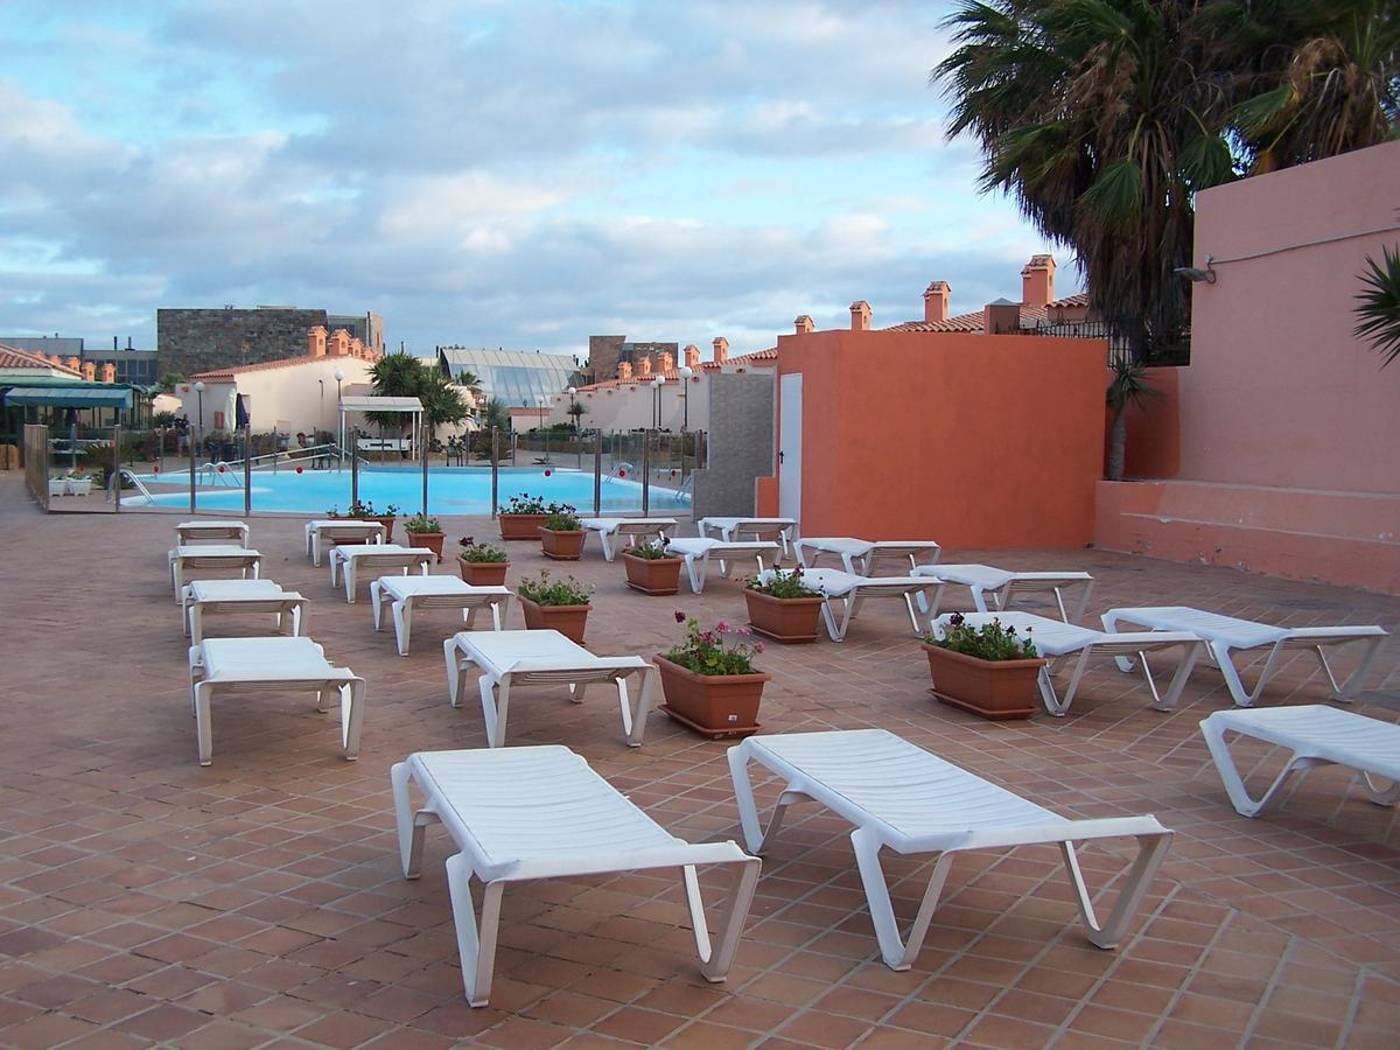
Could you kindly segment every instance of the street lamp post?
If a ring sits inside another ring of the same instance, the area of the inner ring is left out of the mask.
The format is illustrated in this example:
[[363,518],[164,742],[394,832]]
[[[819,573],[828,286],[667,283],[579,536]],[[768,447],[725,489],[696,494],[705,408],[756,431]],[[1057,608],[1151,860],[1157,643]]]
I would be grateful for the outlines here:
[[344,419],[341,386],[345,376],[343,370],[337,368],[333,374],[337,384],[337,446],[340,469],[343,470],[344,448],[344,438],[343,427]]
[[661,390],[664,385],[665,381],[662,376],[657,376],[652,382],[654,394],[654,424],[653,428],[657,430],[661,429],[661,420],[662,416],[661,405]]
[[688,428],[688,393],[690,380],[693,375],[693,370],[688,366],[683,366],[679,371],[682,384],[682,396],[684,399],[684,411],[682,433],[684,434]]
[[570,397],[570,414],[573,425],[574,441],[576,448],[576,469],[581,470],[581,451],[579,417],[576,410],[577,403],[576,398],[577,389],[573,386],[569,386],[566,390]]
[[195,381],[194,388],[197,394],[198,412],[198,444],[202,447],[203,435],[203,420],[202,397],[205,386],[204,381]]

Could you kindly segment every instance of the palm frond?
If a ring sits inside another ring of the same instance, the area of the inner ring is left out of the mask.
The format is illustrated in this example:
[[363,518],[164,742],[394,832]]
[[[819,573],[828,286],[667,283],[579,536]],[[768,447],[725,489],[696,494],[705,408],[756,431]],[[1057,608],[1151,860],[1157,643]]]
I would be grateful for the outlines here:
[[1367,269],[1357,277],[1362,282],[1362,291],[1355,296],[1358,304],[1353,308],[1358,320],[1353,332],[1356,337],[1370,343],[1371,349],[1381,355],[1383,368],[1400,356],[1400,246],[1394,253],[1388,248],[1382,249],[1382,261],[1378,263],[1372,256],[1366,259]]

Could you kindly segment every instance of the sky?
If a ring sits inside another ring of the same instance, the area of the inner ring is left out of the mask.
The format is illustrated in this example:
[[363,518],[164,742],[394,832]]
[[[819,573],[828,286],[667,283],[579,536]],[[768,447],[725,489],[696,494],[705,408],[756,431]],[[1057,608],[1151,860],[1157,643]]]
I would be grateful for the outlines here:
[[[768,346],[804,312],[821,328],[845,327],[851,301],[868,299],[878,327],[922,316],[922,291],[933,278],[950,282],[954,311],[974,310],[1000,295],[1019,299],[1019,269],[1032,254],[1050,249],[1004,196],[978,194],[976,144],[945,139],[946,103],[927,75],[951,46],[939,23],[951,4],[897,0],[399,0],[206,0],[198,2],[7,0],[0,2],[0,173],[0,333],[84,336],[93,345],[154,346],[156,308],[275,304],[383,314],[387,340],[420,353],[442,343],[583,353],[591,333],[709,345],[724,334],[734,353]],[[1080,287],[1067,253],[1060,250],[1057,295]]]

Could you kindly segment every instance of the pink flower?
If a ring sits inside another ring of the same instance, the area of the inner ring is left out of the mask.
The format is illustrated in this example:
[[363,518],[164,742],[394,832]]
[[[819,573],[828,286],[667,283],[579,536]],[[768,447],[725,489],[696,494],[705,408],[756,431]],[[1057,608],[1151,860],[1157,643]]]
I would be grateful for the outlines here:
[[715,630],[722,634],[730,631],[730,625],[725,620],[719,620],[715,626]]
[[765,650],[765,646],[762,641],[758,641],[753,644],[754,653],[763,653]]

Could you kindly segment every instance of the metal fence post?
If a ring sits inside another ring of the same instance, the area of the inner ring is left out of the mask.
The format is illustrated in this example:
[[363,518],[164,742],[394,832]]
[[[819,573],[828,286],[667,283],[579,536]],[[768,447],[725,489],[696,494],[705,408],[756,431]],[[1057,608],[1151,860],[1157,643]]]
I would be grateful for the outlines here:
[[493,519],[497,517],[498,505],[498,489],[499,441],[500,435],[498,426],[492,426],[491,431],[491,501],[490,514]]
[[113,425],[113,485],[114,513],[120,513],[121,493],[121,425]]
[[189,510],[192,515],[196,512],[197,499],[196,494],[197,485],[196,480],[197,469],[196,464],[195,442],[191,434],[188,438],[189,464],[189,493],[190,501]]
[[642,443],[641,469],[642,477],[642,517],[649,517],[650,462],[650,454],[653,431],[647,430],[643,432]]
[[429,477],[430,463],[428,423],[423,423],[422,428],[421,439],[423,452],[422,457],[422,514],[425,518],[428,514],[429,488]]
[[594,489],[593,512],[596,517],[601,515],[602,456],[602,430],[598,428],[595,432],[594,453]]
[[351,472],[351,507],[354,507],[358,502],[358,485],[359,461],[357,441],[355,447],[352,447],[350,456]]
[[249,422],[243,427],[243,446],[244,504],[244,518],[251,517],[252,509],[252,497],[251,484],[252,476],[251,453],[251,431]]

